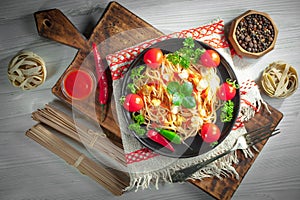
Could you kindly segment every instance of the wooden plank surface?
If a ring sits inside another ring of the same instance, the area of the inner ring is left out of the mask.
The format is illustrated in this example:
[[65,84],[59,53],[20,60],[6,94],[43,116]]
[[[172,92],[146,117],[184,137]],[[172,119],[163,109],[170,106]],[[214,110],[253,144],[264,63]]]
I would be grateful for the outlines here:
[[[89,36],[107,6],[108,1],[90,0],[84,1],[76,0],[54,1],[42,0],[38,1],[32,0],[25,1],[15,0],[0,2],[0,80],[1,84],[0,91],[0,180],[0,199],[48,199],[63,200],[68,199],[123,200],[158,199],[162,200],[177,199],[193,200],[198,199],[214,199],[209,194],[189,183],[159,185],[159,189],[132,191],[127,193],[120,197],[115,197],[92,180],[73,169],[63,161],[25,136],[24,132],[36,123],[31,118],[32,112],[48,103],[57,99],[50,90],[73,60],[78,50],[42,37],[38,35],[33,14],[38,11],[56,8],[63,12],[80,32]],[[294,66],[299,74],[300,68],[299,54],[300,50],[300,26],[299,13],[300,1],[296,0],[281,1],[277,0],[268,0],[264,1],[254,0],[237,1],[233,0],[224,1],[220,0],[212,1],[169,0],[161,1],[155,0],[151,1],[118,0],[118,2],[143,19],[165,33],[169,33],[180,30],[198,26],[219,17],[223,19],[226,23],[247,10],[252,9],[269,13],[279,28],[278,39],[274,50],[260,59],[251,61],[249,65],[243,67],[238,65],[234,68],[244,76],[258,80],[263,69],[270,63],[277,60],[283,60]],[[265,200],[298,199],[300,195],[300,175],[299,171],[300,159],[300,140],[298,127],[300,104],[300,93],[298,88],[295,94],[286,99],[273,99],[266,96],[262,93],[263,97],[270,105],[283,113],[284,117],[279,126],[282,133],[268,141],[245,176],[232,198],[245,200],[260,199]],[[48,74],[46,81],[43,85],[34,90],[25,92],[13,87],[9,82],[6,74],[8,62],[16,53],[23,49],[30,50],[38,54],[45,60]]]
[[[108,51],[102,52],[104,56],[120,49],[132,46],[153,37],[163,35],[163,34],[143,20],[119,4],[114,2],[109,4],[93,32],[89,42],[95,42],[99,43],[107,39],[112,37],[116,34],[136,29],[137,31],[133,30],[135,35],[124,39],[125,38],[110,41]],[[80,49],[74,60],[80,59],[81,63],[76,62],[72,62],[66,71],[76,68],[81,65],[82,61],[86,59],[91,49],[88,44],[88,43],[63,14],[58,10],[48,10],[46,11],[41,11],[35,14],[39,33],[40,35],[48,38],[71,46]],[[256,153],[254,159],[248,159],[244,160],[240,153],[239,155],[242,165],[236,166],[241,177],[241,179],[237,180],[233,178],[227,178],[221,181],[214,178],[208,178],[201,181],[192,181],[192,183],[218,199],[229,199],[238,187],[247,171],[248,171],[259,153]],[[100,114],[101,116],[100,106],[95,103],[94,96],[91,96],[91,100],[80,102],[72,101],[66,98],[62,91],[62,82],[65,72],[54,86],[52,92],[61,99],[76,108],[84,114],[96,121],[98,121]],[[117,124],[115,123],[111,108],[106,119],[101,125],[103,126],[118,137],[120,137],[120,133]],[[265,122],[268,115],[264,115],[258,114],[253,120],[260,122],[258,127],[254,122],[248,125],[248,131],[254,130],[255,128],[265,126]],[[282,118],[282,114],[277,110],[273,108],[272,110],[276,126]],[[139,28],[148,26],[147,34],[141,34]],[[96,106],[97,113],[94,116],[94,106]],[[93,63],[88,68],[94,68]],[[264,145],[260,145],[260,151]],[[110,25],[114,23],[114,27]],[[76,40],[76,44],[72,42]]]

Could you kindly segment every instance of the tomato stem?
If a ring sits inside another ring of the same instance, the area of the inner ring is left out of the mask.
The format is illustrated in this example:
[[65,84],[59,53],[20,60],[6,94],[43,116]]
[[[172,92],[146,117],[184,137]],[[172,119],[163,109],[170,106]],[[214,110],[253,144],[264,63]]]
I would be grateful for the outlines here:
[[229,77],[228,79],[227,77],[226,82],[236,89],[240,88],[239,87],[239,84],[236,83],[236,80],[232,81]]

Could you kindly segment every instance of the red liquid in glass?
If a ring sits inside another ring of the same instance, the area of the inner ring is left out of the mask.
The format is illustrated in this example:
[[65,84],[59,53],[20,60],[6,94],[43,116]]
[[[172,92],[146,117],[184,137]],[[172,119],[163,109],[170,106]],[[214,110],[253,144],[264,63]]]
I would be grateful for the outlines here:
[[64,85],[64,90],[65,92],[70,98],[80,100],[87,98],[91,93],[93,88],[93,80],[90,74],[89,73],[82,70],[75,70],[68,73],[67,74],[65,78],[63,83]]

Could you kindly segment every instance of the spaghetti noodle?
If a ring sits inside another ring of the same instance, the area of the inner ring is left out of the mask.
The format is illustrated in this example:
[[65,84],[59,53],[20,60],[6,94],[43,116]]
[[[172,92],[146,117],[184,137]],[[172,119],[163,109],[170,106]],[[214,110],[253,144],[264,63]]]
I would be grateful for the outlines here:
[[[192,64],[187,68],[183,68],[180,64],[175,65],[168,60],[166,54],[163,59],[162,65],[157,69],[153,69],[147,66],[140,79],[134,80],[134,84],[137,89],[137,93],[141,96],[146,106],[139,112],[144,116],[147,129],[154,128],[161,128],[174,131],[184,140],[197,134],[204,123],[215,123],[217,119],[216,111],[219,107],[220,103],[216,95],[216,92],[220,83],[220,78],[218,77],[216,68],[210,68],[204,67],[200,64]],[[174,104],[175,95],[168,91],[168,85],[172,82],[181,85],[188,83],[188,84],[192,85],[191,97],[194,98],[195,104],[192,108]]]

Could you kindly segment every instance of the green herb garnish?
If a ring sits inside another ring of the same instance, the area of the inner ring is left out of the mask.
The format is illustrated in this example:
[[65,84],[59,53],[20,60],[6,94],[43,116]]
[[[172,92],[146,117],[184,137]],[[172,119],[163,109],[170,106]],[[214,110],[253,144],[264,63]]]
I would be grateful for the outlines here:
[[176,51],[172,53],[168,54],[167,59],[175,65],[179,64],[180,65],[184,68],[188,68],[192,62],[192,64],[196,64],[198,62],[199,58],[205,51],[205,49],[195,48],[195,44],[193,38],[189,37],[190,38],[186,38],[183,43],[183,47]]
[[136,67],[131,70],[130,78],[133,80],[138,80],[144,77],[141,73],[145,67],[146,66],[143,65]]
[[135,123],[133,123],[129,125],[128,128],[133,131],[137,134],[141,136],[143,136],[146,132],[146,130],[142,128],[139,124]]
[[221,109],[221,111],[220,118],[222,122],[230,122],[232,120],[233,116],[234,106],[234,102],[230,100],[226,101]]
[[210,143],[210,147],[214,148],[218,143],[218,141],[217,141]]
[[184,47],[186,47],[191,49],[195,47],[194,41],[192,37],[189,37],[185,39],[183,43]]
[[183,101],[184,95],[178,92],[175,92],[173,95],[172,101],[173,105],[178,106],[180,106],[181,105]]
[[173,81],[168,83],[167,88],[168,93],[173,95],[172,101],[173,105],[178,106],[182,105],[187,108],[192,108],[196,106],[196,102],[194,97],[192,96],[193,88],[193,84],[190,82],[185,82],[181,85],[177,82]]
[[140,126],[145,122],[145,119],[143,115],[141,114],[135,115],[135,113],[133,113],[133,120],[136,122],[131,124],[128,126],[129,129],[133,131],[137,134],[141,136],[143,136],[146,132],[147,131]]
[[123,105],[125,101],[126,96],[125,98],[125,96],[121,96],[119,100],[120,104]]
[[169,82],[167,86],[167,90],[169,94],[175,94],[178,90],[179,92],[180,86],[180,84],[178,82],[174,81],[173,82]]
[[183,100],[182,101],[182,105],[186,108],[192,108],[196,106],[196,102],[194,97],[192,96],[184,96]]
[[135,83],[139,80],[145,77],[140,73],[144,70],[145,66],[143,65],[136,67],[131,70],[130,78],[132,79],[132,83],[130,83],[126,86],[130,89],[131,93],[135,93],[137,92],[137,88]]
[[133,112],[133,118],[136,123],[140,125],[144,123],[145,121],[145,119],[143,115],[141,114],[135,115]]
[[130,89],[131,93],[134,93],[134,95],[137,91],[137,89],[134,83],[130,83],[126,86]]

